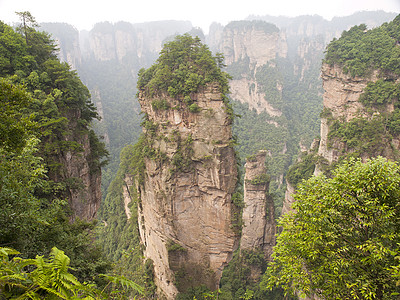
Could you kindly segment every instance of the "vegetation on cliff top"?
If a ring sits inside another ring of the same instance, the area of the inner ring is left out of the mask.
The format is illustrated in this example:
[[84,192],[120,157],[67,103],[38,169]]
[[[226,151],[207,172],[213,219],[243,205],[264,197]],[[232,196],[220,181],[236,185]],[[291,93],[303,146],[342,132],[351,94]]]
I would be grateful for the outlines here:
[[[374,157],[381,155],[387,155],[390,143],[399,133],[400,107],[399,103],[400,93],[400,85],[397,81],[400,71],[400,48],[399,44],[400,14],[392,21],[372,30],[367,31],[364,25],[356,26],[344,33],[340,39],[332,41],[329,45],[325,60],[329,63],[338,63],[353,76],[368,76],[374,70],[379,71],[379,80],[368,82],[358,101],[364,105],[363,116],[358,116],[347,122],[340,120],[333,120],[328,110],[325,115],[329,123],[328,147],[336,147],[340,144],[340,155],[358,157],[363,156]],[[398,153],[393,151],[392,157],[398,157]]]
[[174,41],[166,43],[161,51],[156,63],[146,70],[143,67],[139,72],[139,77],[137,85],[139,91],[143,91],[150,96],[162,92],[166,92],[172,97],[176,97],[177,95],[188,96],[192,93],[197,92],[200,87],[204,87],[209,83],[215,82],[219,83],[220,90],[223,94],[227,94],[229,90],[229,85],[228,83],[229,75],[220,69],[224,66],[223,61],[223,57],[220,53],[214,57],[206,45],[202,44],[198,37],[193,37],[186,33],[185,35],[177,36]]
[[229,29],[233,29],[246,31],[251,30],[253,29],[262,31],[267,34],[277,33],[279,32],[279,28],[275,25],[264,21],[257,20],[251,21],[244,20],[240,21],[233,21],[227,24],[224,30]]
[[352,27],[349,31],[344,31],[342,35],[339,39],[335,39],[328,45],[324,61],[330,65],[337,64],[343,67],[344,73],[349,73],[353,76],[363,76],[367,75],[374,70],[379,70],[384,74],[393,74],[400,75],[400,70],[400,14],[392,22],[384,24],[381,26],[368,31],[365,24]]

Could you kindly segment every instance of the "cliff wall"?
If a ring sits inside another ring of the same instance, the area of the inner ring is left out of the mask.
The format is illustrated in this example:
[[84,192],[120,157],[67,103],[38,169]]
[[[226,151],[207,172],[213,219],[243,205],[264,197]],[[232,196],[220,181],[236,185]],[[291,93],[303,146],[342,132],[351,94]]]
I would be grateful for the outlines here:
[[244,205],[242,218],[243,222],[243,226],[240,246],[242,250],[262,250],[267,260],[271,259],[272,249],[275,244],[276,224],[274,217],[274,204],[272,198],[268,195],[269,181],[269,177],[266,173],[265,161],[267,153],[266,151],[260,151],[246,160],[245,168],[244,187]]
[[[232,136],[229,116],[226,112],[225,105],[218,87],[214,85],[209,86],[191,97],[200,109],[196,112],[190,112],[187,108],[160,110],[155,110],[151,103],[165,99],[171,108],[182,106],[182,99],[172,98],[164,94],[155,98],[147,98],[143,95],[139,96],[142,111],[148,115],[148,121],[157,127],[151,138],[153,151],[159,153],[158,158],[152,159],[146,158],[144,180],[138,187],[140,198],[138,219],[141,238],[145,247],[144,256],[154,262],[155,283],[168,299],[174,299],[178,292],[203,283],[212,289],[216,289],[224,267],[230,259],[238,243],[238,237],[233,228],[233,216],[236,209],[231,198],[237,182],[237,170],[235,153],[231,144]],[[150,134],[149,129],[145,129],[146,136]]]
[[126,59],[131,60],[135,58],[143,64],[147,64],[152,61],[162,48],[162,44],[168,37],[188,31],[192,28],[191,22],[171,21],[159,21],[140,24],[133,24],[125,22],[120,22],[113,24],[106,22],[96,24],[92,30],[87,33],[81,41],[82,54],[85,59],[93,59],[97,61],[105,61],[116,60],[121,63]]
[[55,141],[46,137],[43,138],[42,142],[44,149],[53,143],[59,145],[51,153],[47,152],[45,159],[49,166],[48,177],[56,183],[63,187],[59,191],[55,190],[55,193],[60,193],[60,197],[66,198],[71,209],[71,222],[78,218],[83,220],[90,221],[96,219],[102,196],[101,189],[101,168],[100,164],[101,156],[99,157],[98,147],[102,147],[95,133],[90,129],[81,125],[82,119],[82,111],[78,109],[71,109],[64,115],[68,122],[67,130]]
[[[394,102],[391,101],[384,106],[374,107],[366,107],[359,98],[363,95],[368,84],[375,83],[381,77],[378,70],[373,71],[370,75],[362,77],[354,76],[344,73],[342,68],[336,65],[330,66],[325,63],[322,67],[322,74],[323,86],[325,91],[323,96],[324,112],[321,118],[321,139],[318,151],[318,155],[327,160],[329,164],[336,161],[345,154],[348,154],[354,151],[354,147],[342,137],[342,139],[329,134],[334,130],[338,130],[331,126],[334,122],[349,123],[357,119],[362,119],[372,123],[378,116],[389,115],[395,110]],[[395,149],[398,149],[398,144],[394,135],[389,136],[385,134],[381,136],[382,139],[380,143],[384,146],[375,152],[368,151],[360,152],[361,157],[365,159],[372,156],[382,155],[393,159],[395,156]],[[365,128],[359,127],[360,134]],[[368,144],[363,146],[367,148]],[[376,129],[379,130],[378,124]]]
[[243,21],[239,22],[232,22],[225,27],[219,44],[219,48],[225,56],[226,62],[229,65],[247,58],[249,59],[249,64],[258,67],[277,57],[286,57],[287,53],[287,47],[285,38],[274,25],[262,22],[250,22]]
[[[256,77],[257,69],[268,64],[268,63],[277,58],[286,58],[288,50],[285,35],[281,32],[274,25],[258,21],[239,21],[237,22],[232,22],[223,28],[214,25],[212,35],[209,40],[215,50],[224,54],[225,60],[228,66],[228,70],[234,77],[230,84],[231,95],[232,99],[248,104],[250,109],[256,109],[257,113],[265,112],[274,117],[282,115],[281,109],[268,102],[268,96],[260,87]],[[276,82],[276,89],[281,91],[281,82]],[[273,63],[272,67],[276,67]]]

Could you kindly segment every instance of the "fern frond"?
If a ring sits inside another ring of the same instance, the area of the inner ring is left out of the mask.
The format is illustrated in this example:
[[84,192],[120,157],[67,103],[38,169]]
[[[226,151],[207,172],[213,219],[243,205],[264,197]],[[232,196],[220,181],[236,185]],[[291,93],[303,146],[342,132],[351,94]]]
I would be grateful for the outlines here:
[[14,259],[13,257],[13,262],[17,263],[18,268],[22,269],[23,268],[30,265],[36,265],[36,260],[34,259],[24,259],[19,257],[15,257]]
[[[3,284],[10,284],[15,281],[17,282],[20,281],[24,281],[27,279],[21,274],[8,274],[10,275],[6,275],[0,276],[0,283]],[[11,281],[13,282],[10,282]]]
[[71,282],[73,285],[80,286],[81,284],[78,280],[73,274],[69,273],[60,273],[59,276],[60,279],[62,279],[62,283],[71,286]]
[[100,274],[100,276],[104,277],[111,282],[117,285],[120,285],[124,287],[134,289],[132,290],[136,291],[142,295],[144,295],[144,288],[141,286],[121,275],[112,275]]
[[18,297],[18,298],[15,299],[17,300],[23,300],[27,299],[36,300],[41,300],[41,297],[34,291],[28,291]]
[[0,256],[8,257],[10,255],[17,255],[21,253],[16,250],[11,248],[4,247],[0,247]]
[[[69,294],[68,296],[68,291],[66,294],[61,292],[56,289],[52,287],[41,287],[42,289],[47,291],[50,295],[55,295],[62,299],[67,299],[69,300],[70,298]],[[65,291],[66,290],[62,291],[65,292]]]
[[50,256],[52,262],[51,263],[54,267],[59,269],[61,273],[67,273],[69,268],[70,263],[70,259],[66,254],[65,256],[64,251],[60,250],[55,247],[53,247],[51,251]]

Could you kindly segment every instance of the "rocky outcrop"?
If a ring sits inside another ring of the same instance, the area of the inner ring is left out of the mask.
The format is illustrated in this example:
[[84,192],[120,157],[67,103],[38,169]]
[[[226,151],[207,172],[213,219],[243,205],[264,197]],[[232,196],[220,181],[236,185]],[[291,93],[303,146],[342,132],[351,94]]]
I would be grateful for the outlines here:
[[224,29],[220,44],[220,51],[224,54],[227,65],[249,58],[249,65],[257,67],[264,65],[269,61],[278,57],[286,57],[287,53],[287,47],[284,35],[279,32],[278,28],[271,24],[264,22],[239,21],[228,24]]
[[[48,178],[60,184],[66,188],[61,194],[68,202],[71,209],[71,221],[78,219],[88,221],[92,221],[96,218],[102,197],[101,192],[101,169],[93,147],[97,147],[98,139],[93,137],[94,133],[90,133],[89,130],[82,129],[80,122],[81,120],[81,110],[71,110],[66,116],[69,121],[69,132],[65,133],[60,143],[77,145],[73,148],[60,149],[52,156],[47,159],[52,163],[59,166],[58,168],[51,168],[48,173]],[[46,140],[41,141],[46,143]]]
[[272,198],[268,195],[269,182],[269,178],[266,172],[265,162],[267,151],[259,151],[257,154],[250,157],[246,160],[245,168],[244,189],[244,206],[242,218],[243,222],[243,226],[241,240],[241,250],[262,250],[267,260],[271,260],[272,249],[275,244],[276,224],[274,217],[274,204]]
[[182,33],[189,31],[192,27],[191,22],[175,21],[162,21],[158,22],[152,22],[141,24],[133,24],[125,22],[120,22],[113,24],[106,22],[96,24],[92,30],[87,34],[87,41],[83,43],[84,48],[83,52],[85,57],[93,59],[97,61],[103,61],[116,60],[121,63],[129,56],[145,62],[158,54],[162,47],[162,44],[167,37]]
[[62,61],[67,62],[71,67],[71,68],[76,70],[82,61],[82,56],[80,48],[80,39],[78,30],[71,25],[64,23],[40,23],[40,30],[42,30],[51,33],[54,40],[58,49],[58,58]]
[[[259,113],[266,112],[272,117],[278,117],[283,114],[279,107],[275,107],[268,102],[268,97],[259,85],[256,76],[258,69],[265,66],[277,58],[286,58],[288,49],[284,33],[280,32],[276,26],[262,21],[239,21],[230,23],[222,29],[215,24],[211,27],[209,41],[215,50],[224,54],[226,64],[232,69],[234,76],[230,83],[231,96],[234,100],[248,104],[250,109],[254,109]],[[282,84],[278,81],[276,84],[276,89],[280,95],[282,91]],[[241,74],[237,74],[239,69],[242,69]],[[274,62],[270,67],[275,68]],[[216,39],[220,40],[217,43]]]
[[285,198],[283,202],[283,205],[281,213],[282,215],[286,214],[291,211],[292,204],[295,202],[293,195],[295,194],[295,188],[287,181],[286,180],[286,185]]
[[131,194],[132,187],[134,187],[134,181],[132,176],[126,174],[124,179],[122,189],[122,193],[124,205],[124,210],[128,220],[131,218],[132,214],[129,207],[130,204],[133,200],[133,198]]
[[[265,99],[265,94],[258,89],[258,85],[256,81],[246,78],[234,80],[233,79],[230,83],[231,97],[236,100],[249,105],[249,108],[254,109],[259,113],[266,112],[272,117],[279,117],[282,115],[282,111],[274,107],[269,103]],[[254,86],[253,90],[250,86]],[[277,127],[279,125],[274,125]]]
[[[237,170],[235,152],[231,145],[232,137],[230,121],[218,85],[210,85],[191,97],[199,107],[195,112],[191,112],[180,99],[172,98],[164,94],[154,98],[147,98],[141,93],[139,97],[140,106],[151,124],[145,130],[146,136],[151,135],[153,153],[158,153],[155,157],[145,159],[144,181],[137,186],[140,197],[138,218],[141,238],[144,245],[144,256],[154,262],[155,283],[167,299],[174,299],[178,292],[194,286],[204,284],[213,289],[217,288],[224,266],[228,263],[238,243],[238,236],[233,229],[233,217],[236,209],[231,198],[237,182]],[[164,100],[168,102],[168,110],[155,110],[153,103]]]
[[363,77],[353,77],[349,74],[344,73],[341,67],[336,65],[332,66],[325,64],[321,67],[324,92],[323,99],[324,111],[329,115],[330,121],[324,114],[321,118],[321,127],[320,132],[321,138],[318,151],[318,155],[326,159],[330,163],[337,161],[341,153],[343,146],[339,142],[333,143],[328,138],[330,122],[337,120],[348,122],[356,117],[369,117],[366,109],[359,100],[360,96],[369,82],[375,82],[378,78],[378,72],[372,72],[371,76]]

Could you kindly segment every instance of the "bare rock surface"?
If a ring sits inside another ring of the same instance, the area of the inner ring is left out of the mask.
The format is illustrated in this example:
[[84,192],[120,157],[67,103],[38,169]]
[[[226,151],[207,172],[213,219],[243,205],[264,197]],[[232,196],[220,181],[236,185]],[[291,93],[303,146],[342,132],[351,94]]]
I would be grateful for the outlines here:
[[[204,284],[213,289],[217,288],[224,267],[229,261],[238,244],[238,236],[232,228],[235,209],[231,197],[237,183],[237,170],[235,153],[231,143],[232,137],[230,120],[217,85],[211,85],[191,97],[199,107],[198,113],[190,112],[187,108],[171,109],[182,104],[182,99],[177,99],[164,95],[149,99],[140,94],[139,99],[143,111],[151,122],[158,125],[156,136],[153,140],[152,148],[162,153],[163,159],[145,159],[146,168],[144,183],[137,186],[140,197],[138,218],[141,238],[145,248],[143,255],[154,262],[155,281],[160,291],[169,299],[174,299],[179,291],[183,291],[192,285]],[[162,99],[167,100],[171,108],[166,110],[153,110],[152,101]],[[188,163],[183,166],[175,163],[179,155]]]

